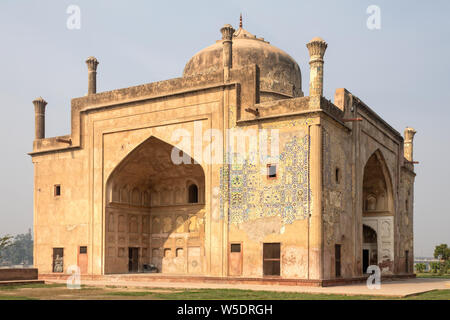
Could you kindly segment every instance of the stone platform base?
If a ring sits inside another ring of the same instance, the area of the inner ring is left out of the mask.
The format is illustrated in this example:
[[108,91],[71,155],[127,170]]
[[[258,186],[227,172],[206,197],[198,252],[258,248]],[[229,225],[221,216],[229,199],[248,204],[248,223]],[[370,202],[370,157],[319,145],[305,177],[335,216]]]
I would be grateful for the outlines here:
[[[177,282],[181,283],[186,282],[193,283],[197,282],[204,283],[242,284],[253,285],[269,285],[298,286],[321,287],[337,286],[344,285],[362,283],[367,281],[367,277],[362,277],[343,279],[315,280],[305,279],[286,279],[274,277],[253,278],[235,277],[219,277],[201,276],[179,275],[169,275],[140,273],[132,274],[95,275],[82,275],[80,280],[89,280],[111,282],[150,282]],[[53,274],[39,274],[39,280],[65,280],[70,276],[65,274]],[[391,275],[382,277],[382,281],[385,281],[415,278],[415,274],[406,274],[404,275]]]
[[29,280],[37,280],[38,278],[38,269],[34,268],[7,268],[5,269],[0,269],[0,282],[3,281]]

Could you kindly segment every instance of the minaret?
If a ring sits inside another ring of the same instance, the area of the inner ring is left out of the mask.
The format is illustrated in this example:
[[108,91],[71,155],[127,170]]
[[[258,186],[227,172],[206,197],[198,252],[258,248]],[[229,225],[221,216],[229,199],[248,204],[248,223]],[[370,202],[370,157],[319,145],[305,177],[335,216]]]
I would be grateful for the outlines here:
[[41,97],[37,98],[33,102],[35,109],[35,139],[41,139],[45,138],[45,108],[47,104],[47,102]]
[[319,96],[323,96],[323,68],[324,62],[323,58],[327,47],[327,43],[322,39],[318,37],[315,37],[306,45],[309,51],[310,59],[310,86],[309,93],[310,97]]
[[99,64],[98,60],[94,57],[90,56],[86,61],[86,63],[88,67],[88,95],[97,93],[96,92],[96,78],[97,72],[96,72],[98,64]]
[[414,135],[416,134],[416,130],[410,127],[407,127],[404,132],[404,156],[409,162],[413,162],[413,143]]
[[230,77],[230,70],[232,67],[232,38],[235,31],[233,27],[231,25],[227,24],[219,30],[222,32],[223,48],[223,57],[224,77],[224,81],[228,81]]

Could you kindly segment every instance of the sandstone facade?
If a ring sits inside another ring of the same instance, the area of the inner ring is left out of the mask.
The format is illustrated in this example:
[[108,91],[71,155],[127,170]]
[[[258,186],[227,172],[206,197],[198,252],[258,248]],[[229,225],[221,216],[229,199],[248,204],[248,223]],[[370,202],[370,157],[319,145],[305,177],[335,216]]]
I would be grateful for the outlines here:
[[[413,197],[414,193],[413,138],[415,131],[411,128],[405,129],[405,139],[362,101],[345,89],[337,89],[333,103],[323,97],[325,41],[316,37],[307,45],[310,55],[310,96],[303,96],[300,67],[289,55],[240,27],[235,31],[229,24],[221,29],[222,39],[193,57],[187,64],[182,77],[108,92],[96,92],[96,73],[98,61],[91,56],[87,61],[89,73],[88,96],[73,99],[71,105],[71,133],[65,136],[45,138],[45,101],[41,98],[34,100],[36,115],[36,137],[31,155],[34,166],[34,198],[35,266],[43,275],[62,269],[64,273],[72,266],[79,266],[82,274],[96,275],[151,271],[166,274],[182,274],[227,277],[274,277],[316,280],[359,277],[371,264],[379,265],[384,274],[413,274]],[[192,163],[173,163],[173,152],[193,157]],[[277,145],[279,152],[274,154],[265,150]],[[191,138],[180,142],[180,132]],[[207,148],[213,143],[221,148]]]

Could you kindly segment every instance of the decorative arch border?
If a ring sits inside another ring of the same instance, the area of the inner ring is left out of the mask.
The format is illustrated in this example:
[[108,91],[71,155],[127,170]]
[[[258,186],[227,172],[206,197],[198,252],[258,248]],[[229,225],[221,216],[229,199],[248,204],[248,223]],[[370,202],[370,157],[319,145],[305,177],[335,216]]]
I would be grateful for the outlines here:
[[[392,176],[382,151],[378,147],[374,152],[370,154],[370,156],[365,159],[364,165],[362,169],[362,176],[361,174],[362,184],[361,184],[364,188],[364,176],[368,162],[374,155],[381,165],[382,172],[385,180],[388,196],[388,211],[392,214],[390,215],[395,215],[395,196],[393,184]],[[362,202],[364,204],[364,198]]]

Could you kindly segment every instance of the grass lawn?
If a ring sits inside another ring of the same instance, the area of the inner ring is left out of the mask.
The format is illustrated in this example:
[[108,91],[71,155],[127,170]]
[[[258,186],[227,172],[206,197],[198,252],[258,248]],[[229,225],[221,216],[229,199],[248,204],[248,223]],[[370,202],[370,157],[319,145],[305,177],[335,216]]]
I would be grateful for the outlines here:
[[274,292],[231,289],[190,289],[132,288],[108,286],[109,287],[94,287],[82,286],[81,290],[68,290],[64,284],[32,284],[30,285],[8,286],[0,287],[0,300],[33,300],[37,299],[50,300],[162,300],[214,300],[218,299],[231,300],[378,300],[382,299],[397,300],[450,300],[450,290],[437,290],[405,298],[397,298],[377,296],[361,295],[314,294],[306,293]]
[[27,297],[17,296],[1,296],[0,294],[0,301],[9,300],[39,300],[39,299]]
[[446,279],[450,279],[450,274],[446,274],[440,275],[436,273],[417,273],[416,276],[418,278],[435,278]]

